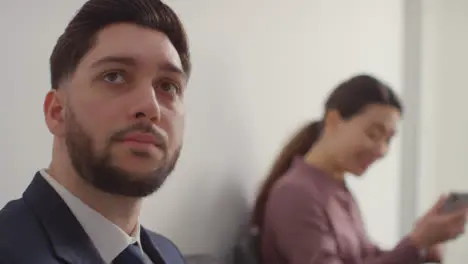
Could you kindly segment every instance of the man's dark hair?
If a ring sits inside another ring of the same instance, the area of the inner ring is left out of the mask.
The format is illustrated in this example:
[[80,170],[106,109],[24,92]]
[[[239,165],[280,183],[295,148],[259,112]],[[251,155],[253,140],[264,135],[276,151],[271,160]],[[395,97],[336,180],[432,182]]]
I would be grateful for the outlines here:
[[100,30],[109,25],[117,23],[132,23],[144,27],[153,29],[164,33],[169,39],[177,51],[180,57],[184,71],[189,75],[191,70],[190,56],[187,37],[184,27],[175,12],[168,6],[159,0],[90,0],[86,2],[69,23],[64,32],[59,38],[50,57],[51,77],[51,84],[53,89],[58,89],[61,82],[74,72],[82,59],[95,43],[97,34]]

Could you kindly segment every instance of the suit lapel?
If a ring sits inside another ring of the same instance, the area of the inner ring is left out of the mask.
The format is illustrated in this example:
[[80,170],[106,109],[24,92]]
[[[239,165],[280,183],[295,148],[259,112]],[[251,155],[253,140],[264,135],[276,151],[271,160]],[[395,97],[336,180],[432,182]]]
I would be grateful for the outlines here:
[[167,262],[162,253],[161,250],[159,243],[151,236],[150,232],[145,229],[141,226],[141,241],[143,250],[148,256],[154,264],[164,264],[169,263],[171,262]]
[[25,202],[34,212],[49,238],[57,257],[68,263],[78,263],[83,264],[87,263],[97,264],[104,263],[99,254],[80,224],[69,209],[63,200],[38,172],[31,183],[23,194],[23,198]]

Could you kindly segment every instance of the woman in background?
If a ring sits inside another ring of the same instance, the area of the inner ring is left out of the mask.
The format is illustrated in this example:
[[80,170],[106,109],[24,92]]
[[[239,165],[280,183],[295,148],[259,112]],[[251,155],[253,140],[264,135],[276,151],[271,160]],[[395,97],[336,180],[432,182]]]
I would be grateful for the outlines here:
[[440,243],[453,239],[463,232],[467,213],[466,209],[448,214],[440,214],[439,210],[446,198],[441,198],[425,216],[420,219],[410,234],[402,239],[394,249],[389,251],[382,251],[372,244],[365,231],[363,222],[356,202],[345,183],[345,173],[361,176],[375,161],[385,156],[403,112],[401,102],[390,88],[375,78],[365,75],[360,75],[352,78],[339,85],[330,96],[325,105],[325,114],[322,120],[308,124],[290,141],[280,154],[260,192],[253,213],[252,224],[259,232],[260,249],[262,264],[411,264],[441,261]]

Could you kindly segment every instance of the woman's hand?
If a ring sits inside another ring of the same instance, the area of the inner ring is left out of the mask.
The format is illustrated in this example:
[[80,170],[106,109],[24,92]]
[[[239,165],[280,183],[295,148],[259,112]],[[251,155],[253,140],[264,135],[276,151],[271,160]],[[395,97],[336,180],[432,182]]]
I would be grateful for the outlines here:
[[440,211],[448,197],[442,196],[436,204],[417,222],[413,231],[410,235],[410,237],[416,246],[421,249],[429,249],[436,245],[456,238],[464,232],[468,214],[468,208],[464,208],[450,213],[441,213]]
[[444,248],[443,244],[438,244],[429,248],[427,252],[426,261],[429,262],[439,263],[443,263],[444,255]]

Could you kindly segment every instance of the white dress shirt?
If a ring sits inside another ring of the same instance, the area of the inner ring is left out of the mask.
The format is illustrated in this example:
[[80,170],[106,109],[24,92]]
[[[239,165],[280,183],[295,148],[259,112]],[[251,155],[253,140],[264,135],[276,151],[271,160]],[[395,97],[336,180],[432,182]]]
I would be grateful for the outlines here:
[[111,264],[116,257],[131,244],[137,243],[142,252],[147,264],[152,264],[148,256],[143,251],[140,240],[140,225],[138,225],[134,233],[131,237],[119,227],[107,219],[99,213],[84,203],[65,188],[49,175],[44,169],[40,171],[43,177],[59,195],[67,205],[83,228],[98,251],[105,263]]

